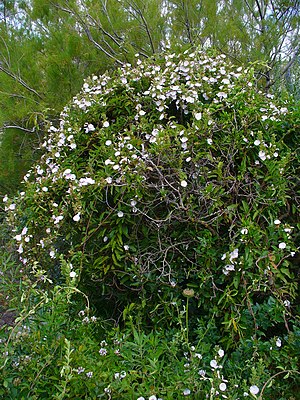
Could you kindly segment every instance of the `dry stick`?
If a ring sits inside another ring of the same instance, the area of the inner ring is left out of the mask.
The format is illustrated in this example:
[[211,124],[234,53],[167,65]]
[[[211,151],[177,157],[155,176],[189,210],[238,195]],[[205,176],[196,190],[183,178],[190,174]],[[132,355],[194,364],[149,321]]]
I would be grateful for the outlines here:
[[268,379],[264,385],[261,391],[261,393],[258,399],[259,400],[263,400],[263,396],[262,398],[263,393],[267,386],[270,382],[271,380],[280,375],[284,373],[295,373],[299,375],[300,375],[300,372],[291,370],[283,370],[285,371],[281,371],[275,374]]

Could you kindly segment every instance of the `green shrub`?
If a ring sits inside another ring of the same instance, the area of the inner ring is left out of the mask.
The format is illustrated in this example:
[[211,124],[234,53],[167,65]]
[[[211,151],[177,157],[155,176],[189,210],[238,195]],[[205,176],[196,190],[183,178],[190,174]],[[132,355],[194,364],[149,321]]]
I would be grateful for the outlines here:
[[[162,348],[169,333],[180,332],[180,351],[186,352],[194,342],[207,358],[206,365],[210,365],[216,346],[221,346],[229,354],[224,368],[236,383],[238,374],[246,381],[236,389],[232,385],[230,398],[237,398],[252,383],[261,386],[282,367],[296,372],[299,353],[299,308],[297,256],[299,242],[297,211],[299,196],[297,141],[299,122],[298,111],[257,89],[253,68],[238,68],[228,62],[223,55],[208,55],[195,51],[181,55],[167,54],[163,60],[137,62],[137,69],[128,64],[114,74],[88,78],[80,94],[64,109],[59,126],[51,126],[44,144],[45,153],[38,164],[25,176],[24,190],[15,201],[4,198],[9,222],[13,228],[19,254],[25,269],[42,267],[43,273],[35,279],[48,276],[56,285],[77,287],[88,295],[101,319],[113,319],[126,329],[138,331],[146,341],[151,341],[154,332]],[[208,388],[218,370],[212,367],[208,380],[198,390],[199,376],[191,383],[194,393],[216,395]],[[295,350],[288,363],[288,353],[271,351],[279,338],[287,343],[285,351]],[[129,386],[145,384],[139,374]],[[184,388],[175,385],[174,393],[183,393]],[[127,387],[127,393],[134,397],[137,393]],[[169,385],[174,386],[174,374]],[[167,386],[167,375],[162,375]]]

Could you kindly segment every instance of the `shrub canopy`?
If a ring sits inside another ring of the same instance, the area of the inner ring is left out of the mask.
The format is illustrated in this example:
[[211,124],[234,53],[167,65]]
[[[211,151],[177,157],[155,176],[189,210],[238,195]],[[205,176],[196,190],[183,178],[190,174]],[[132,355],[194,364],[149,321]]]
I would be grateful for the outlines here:
[[25,177],[24,190],[15,202],[6,201],[21,260],[26,266],[40,264],[57,283],[63,280],[76,282],[89,293],[99,311],[118,318],[124,309],[143,310],[143,323],[162,328],[165,323],[172,324],[176,304],[188,297],[190,301],[190,312],[198,326],[213,318],[218,328],[216,336],[228,330],[227,346],[233,345],[239,337],[261,333],[266,336],[275,325],[288,330],[298,286],[294,256],[296,251],[295,234],[295,182],[293,150],[289,143],[294,120],[286,105],[277,103],[272,96],[257,90],[253,68],[234,67],[223,55],[210,55],[194,50],[181,55],[167,54],[163,59],[137,62],[137,68],[125,65],[112,75],[92,76],[86,80],[81,91],[63,111],[59,126],[51,126],[43,147],[45,152],[40,161]]

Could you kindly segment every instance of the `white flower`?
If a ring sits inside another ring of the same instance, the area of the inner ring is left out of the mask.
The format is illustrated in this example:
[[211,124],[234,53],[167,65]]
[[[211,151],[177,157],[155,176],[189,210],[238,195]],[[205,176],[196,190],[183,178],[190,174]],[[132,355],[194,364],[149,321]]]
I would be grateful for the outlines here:
[[23,253],[23,247],[22,243],[21,243],[17,251],[20,255],[21,254]]
[[95,128],[93,124],[88,124],[86,128],[85,127],[85,131],[86,133],[90,132],[95,131]]
[[75,271],[71,271],[69,275],[71,278],[76,278],[77,275]]
[[128,251],[129,250],[129,246],[127,245],[125,245],[123,246],[125,251]]
[[279,338],[277,338],[276,342],[276,346],[279,347],[281,347],[282,343],[281,339]]
[[53,251],[49,251],[51,252],[49,254],[51,258],[55,258],[55,251],[51,250]]
[[245,235],[248,234],[248,229],[246,228],[242,228],[241,230],[241,234]]
[[231,83],[230,82],[229,79],[225,79],[227,78],[224,79],[221,81],[222,83],[227,85]]
[[9,208],[11,210],[15,210],[16,206],[16,203],[15,205],[14,203],[10,205]]
[[108,121],[105,121],[103,124],[104,129],[105,128],[109,127],[109,125],[110,125]]
[[227,387],[226,383],[222,382],[219,386],[219,388],[221,391],[225,391]]
[[283,303],[285,307],[289,307],[290,305],[290,301],[289,300],[285,300]]
[[136,400],[144,400],[146,399],[142,396],[141,396]]
[[149,398],[149,400],[157,400],[157,397],[155,395],[151,395]]
[[4,203],[8,201],[8,197],[6,194],[5,197],[4,196],[3,201]]
[[218,368],[217,361],[214,359],[210,361],[210,366],[215,369],[216,368]]
[[110,140],[106,140],[105,144],[106,146],[110,146],[112,143],[112,141]]
[[260,159],[264,161],[265,159],[266,161],[266,155],[264,151],[260,151],[258,155]]
[[102,357],[103,356],[107,355],[107,350],[104,348],[100,348],[99,353]]
[[73,221],[78,222],[80,219],[80,215],[81,213],[80,212],[78,213],[77,214],[73,216]]
[[208,138],[207,141],[208,144],[211,145],[212,145],[213,142],[211,138]]
[[184,389],[183,391],[183,395],[186,396],[190,395],[191,392],[190,389]]
[[187,187],[187,182],[184,180],[182,180],[180,184],[181,184],[182,187]]
[[198,373],[201,377],[204,377],[206,373],[206,371],[204,370],[199,370]]
[[195,99],[193,97],[189,96],[186,98],[186,102],[189,103],[194,103]]
[[195,114],[195,118],[198,122],[202,117],[202,114],[200,112]]
[[249,390],[251,394],[255,395],[259,393],[259,389],[256,385],[252,385]]
[[119,218],[122,218],[124,215],[125,214],[121,211],[120,210],[117,214]]
[[281,244],[280,242],[278,246],[279,248],[280,249],[285,249],[286,247],[286,243],[285,242],[281,242]]
[[224,92],[219,92],[218,94],[217,92],[217,97],[221,98],[219,99],[223,98],[227,98],[227,94]]
[[21,241],[22,240],[22,236],[21,235],[17,235],[14,237],[16,241]]
[[222,358],[224,355],[224,350],[220,349],[219,351],[218,349],[218,355]]
[[42,191],[47,192],[48,190],[48,188],[47,187],[43,187],[42,190]]
[[230,253],[229,258],[232,263],[232,260],[238,258],[239,251],[237,248],[235,249]]
[[112,182],[112,178],[110,177],[108,177],[105,179],[108,184],[111,184]]
[[274,222],[275,225],[277,225],[281,224],[281,221],[278,219],[277,218]]
[[254,143],[255,146],[259,146],[261,142],[259,141],[261,140],[255,140]]

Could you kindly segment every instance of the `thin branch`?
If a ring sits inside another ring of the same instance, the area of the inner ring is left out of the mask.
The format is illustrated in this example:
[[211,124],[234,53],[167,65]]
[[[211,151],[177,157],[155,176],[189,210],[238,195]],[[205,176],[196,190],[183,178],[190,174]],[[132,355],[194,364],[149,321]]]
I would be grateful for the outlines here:
[[[156,53],[155,48],[148,24],[145,18],[143,13],[140,8],[136,5],[133,5],[133,3],[129,3],[129,7],[133,7],[131,8],[141,17],[143,25],[145,29],[149,40],[152,53],[153,54],[155,54]],[[133,15],[136,19],[136,17],[134,14]]]
[[279,79],[284,75],[286,74],[288,70],[289,70],[296,60],[298,56],[300,53],[300,46],[299,44],[295,52],[294,53],[293,57],[291,59],[287,64],[281,71],[278,78],[271,81],[267,84],[266,88],[268,88],[275,84],[277,81]]
[[88,26],[82,17],[74,10],[70,8],[69,9],[65,8],[53,3],[51,3],[54,7],[64,12],[66,12],[74,16],[80,24],[85,33],[90,41],[95,47],[106,55],[110,58],[114,60],[117,64],[122,65],[123,65],[123,62],[121,61],[112,54],[109,52],[95,40]]
[[31,129],[29,129],[22,127],[18,125],[4,125],[2,129],[16,129],[21,130],[25,132],[31,133],[35,133],[36,132],[35,127]]
[[23,79],[13,73],[7,69],[5,68],[0,64],[0,71],[4,72],[5,74],[9,76],[16,81],[26,89],[31,92],[35,94],[35,95],[41,99],[43,99],[43,97],[26,83]]

